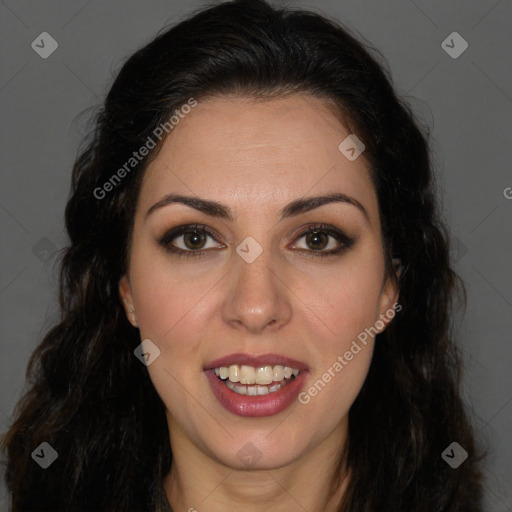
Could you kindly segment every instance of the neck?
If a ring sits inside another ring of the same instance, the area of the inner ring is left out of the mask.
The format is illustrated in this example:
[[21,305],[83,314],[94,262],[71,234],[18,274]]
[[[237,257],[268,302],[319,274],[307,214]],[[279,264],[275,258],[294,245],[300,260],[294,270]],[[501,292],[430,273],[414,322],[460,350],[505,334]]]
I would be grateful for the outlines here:
[[328,499],[330,484],[338,463],[338,455],[346,445],[347,424],[340,425],[320,444],[288,465],[274,469],[260,469],[242,470],[230,468],[197,448],[179,428],[170,423],[171,443],[173,450],[173,461],[171,469],[164,479],[164,488],[174,512],[207,510],[211,512],[221,512],[234,509],[238,506],[246,512],[288,512],[292,510],[305,510],[313,512],[336,512],[348,483],[348,476],[343,474],[339,489],[332,498]]

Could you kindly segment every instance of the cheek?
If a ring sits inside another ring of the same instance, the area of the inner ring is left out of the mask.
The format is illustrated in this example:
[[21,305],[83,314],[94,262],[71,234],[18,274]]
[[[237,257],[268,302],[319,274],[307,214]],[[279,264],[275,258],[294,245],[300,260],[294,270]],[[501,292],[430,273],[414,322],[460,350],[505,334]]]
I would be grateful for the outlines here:
[[[167,344],[166,340],[177,338],[176,333],[181,332],[189,340],[187,329],[199,328],[199,324],[205,317],[205,306],[208,301],[207,293],[215,283],[214,272],[188,272],[184,276],[183,265],[172,265],[170,258],[153,252],[146,254],[142,251],[134,251],[132,257],[132,265],[131,280],[135,306],[141,333],[141,337],[158,340],[162,343]],[[183,335],[178,338],[183,340]]]
[[301,294],[309,298],[298,315],[304,318],[311,317],[310,310],[314,311],[314,319],[305,326],[314,345],[315,359],[308,385],[298,401],[307,409],[315,413],[310,417],[322,417],[326,420],[320,429],[327,431],[346,415],[364,383],[372,358],[374,341],[372,336],[377,316],[383,273],[378,259],[374,259],[371,265],[363,259],[353,259],[344,267],[340,267],[336,273],[332,272],[327,276],[316,275],[313,288],[313,280],[304,283]]
[[[330,309],[330,314],[324,317],[330,328],[322,337],[311,331],[312,339],[316,341],[315,351],[317,356],[315,364],[311,369],[307,385],[299,396],[299,402],[306,413],[304,417],[315,435],[320,439],[327,435],[347,416],[366,379],[373,354],[374,340],[365,330],[374,323],[373,313],[367,311],[368,300],[348,295],[350,290],[346,290],[347,295],[343,294],[333,298],[337,299],[336,307]],[[321,424],[318,424],[318,418],[322,418]]]
[[[134,252],[132,259],[132,267],[131,282],[141,339],[149,339],[155,343],[160,351],[160,355],[148,368],[149,374],[155,388],[168,409],[184,424],[190,423],[190,418],[197,418],[194,424],[204,420],[201,405],[193,398],[201,395],[198,391],[203,384],[201,343],[205,340],[211,321],[207,308],[211,299],[207,293],[216,282],[211,273],[202,276],[184,275],[182,271],[176,271],[167,259],[153,256],[148,260],[142,252],[139,256]],[[145,265],[144,261],[153,261]]]
[[354,254],[339,265],[319,271],[304,278],[298,278],[296,288],[297,294],[302,300],[297,303],[302,310],[298,312],[298,316],[306,318],[314,316],[310,323],[315,325],[317,336],[321,336],[323,349],[332,357],[333,352],[344,351],[351,341],[367,328],[374,325],[378,314],[384,270],[378,258],[366,258]]

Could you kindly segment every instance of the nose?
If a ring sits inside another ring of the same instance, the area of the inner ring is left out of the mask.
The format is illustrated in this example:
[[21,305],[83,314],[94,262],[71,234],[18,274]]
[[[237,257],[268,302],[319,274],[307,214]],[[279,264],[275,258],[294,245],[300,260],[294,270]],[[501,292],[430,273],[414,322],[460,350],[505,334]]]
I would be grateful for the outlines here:
[[222,310],[224,321],[238,329],[243,329],[253,334],[257,334],[265,332],[276,332],[291,321],[292,307],[290,301],[291,292],[286,286],[275,264],[272,266],[271,255],[264,251],[254,262],[248,263],[235,254],[235,268],[230,272],[229,283]]

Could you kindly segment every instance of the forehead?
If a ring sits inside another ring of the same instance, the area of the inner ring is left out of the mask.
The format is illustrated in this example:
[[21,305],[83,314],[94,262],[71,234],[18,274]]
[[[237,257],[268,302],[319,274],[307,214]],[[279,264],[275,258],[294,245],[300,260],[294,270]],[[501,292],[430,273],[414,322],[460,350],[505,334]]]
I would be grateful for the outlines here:
[[202,101],[180,120],[163,143],[159,153],[146,170],[141,191],[140,202],[149,207],[163,195],[171,192],[193,194],[218,200],[234,207],[278,206],[299,196],[341,192],[352,195],[366,204],[368,210],[375,209],[376,199],[367,163],[363,155],[351,162],[340,152],[339,145],[350,133],[350,129],[334,114],[334,107],[325,101],[308,95],[297,95],[258,102],[250,98],[228,97],[210,98]]

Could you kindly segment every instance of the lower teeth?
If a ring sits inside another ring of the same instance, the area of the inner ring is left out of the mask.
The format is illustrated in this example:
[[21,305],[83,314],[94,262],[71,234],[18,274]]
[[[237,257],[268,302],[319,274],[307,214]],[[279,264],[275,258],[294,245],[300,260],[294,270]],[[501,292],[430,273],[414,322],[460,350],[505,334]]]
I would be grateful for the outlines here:
[[290,379],[286,379],[281,382],[270,385],[240,385],[232,382],[228,379],[224,380],[220,379],[227,387],[233,391],[238,394],[252,396],[261,396],[278,391],[289,382],[295,378],[293,375]]

